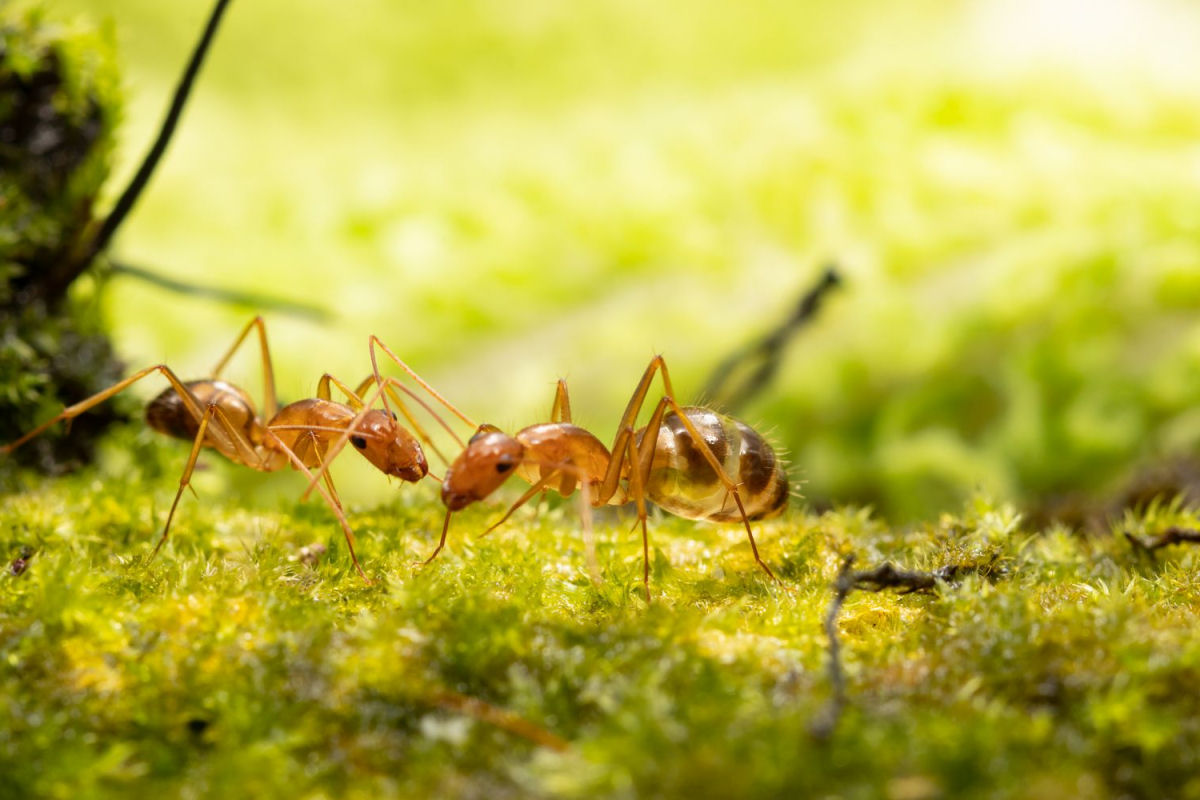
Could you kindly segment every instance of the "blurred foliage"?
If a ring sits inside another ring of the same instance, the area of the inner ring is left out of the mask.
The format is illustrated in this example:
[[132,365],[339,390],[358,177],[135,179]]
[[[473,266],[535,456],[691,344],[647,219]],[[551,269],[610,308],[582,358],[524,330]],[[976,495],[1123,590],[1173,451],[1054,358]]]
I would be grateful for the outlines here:
[[[1196,548],[1177,546],[1149,559],[1113,531],[1090,538],[1024,527],[1011,507],[978,499],[923,526],[898,530],[853,507],[816,515],[797,512],[758,526],[763,551],[793,592],[773,586],[755,566],[742,532],[667,518],[652,522],[654,603],[641,600],[641,551],[626,518],[597,526],[603,586],[588,582],[574,503],[518,517],[486,540],[473,537],[502,507],[463,512],[447,551],[426,569],[412,567],[436,542],[442,513],[432,486],[409,487],[385,506],[351,514],[364,564],[378,582],[366,587],[354,572],[332,515],[319,504],[252,510],[201,489],[201,501],[186,499],[169,545],[147,564],[181,454],[139,433],[114,442],[115,462],[98,477],[72,477],[15,497],[0,510],[0,549],[6,564],[31,548],[20,575],[0,575],[0,689],[9,702],[0,741],[5,796],[478,797],[1200,797],[1197,614]],[[862,567],[891,562],[918,569],[985,562],[995,564],[991,581],[974,576],[930,594],[854,593],[838,617],[850,706],[827,741],[810,733],[831,693],[822,621],[842,557],[853,551]],[[438,702],[446,689],[487,701],[569,741],[560,754]],[[1161,503],[1122,522],[1139,536],[1200,523],[1195,511]],[[329,548],[314,564],[304,560],[314,543]],[[168,474],[159,474],[158,455],[170,452]]]
[[[951,504],[972,484],[1040,504],[1069,492],[1111,490],[1148,460],[1197,452],[1200,435],[1194,408],[1200,396],[1200,358],[1196,312],[1200,281],[1195,171],[1178,171],[1173,158],[1192,158],[1200,116],[1171,96],[1147,98],[1132,119],[1122,96],[1079,95],[1072,87],[1045,80],[1019,100],[1007,91],[982,94],[971,84],[906,90],[896,112],[880,97],[880,124],[889,128],[908,157],[891,164],[892,175],[861,180],[887,184],[840,208],[839,214],[881,216],[876,224],[898,225],[891,240],[878,243],[881,270],[860,284],[855,320],[844,320],[829,358],[766,403],[765,416],[811,421],[813,428],[792,434],[797,459],[824,496],[875,502],[909,517]],[[859,168],[848,159],[834,170],[841,180]]]
[[[751,14],[726,4],[490,3],[364,4],[353,15],[332,15],[322,3],[235,4],[172,155],[120,244],[131,259],[185,279],[319,301],[340,318],[322,327],[296,320],[272,320],[284,395],[304,396],[324,369],[355,379],[367,369],[360,343],[376,332],[474,416],[516,428],[544,416],[556,376],[570,378],[580,419],[606,437],[650,354],[665,352],[682,393],[692,394],[721,357],[763,332],[828,259],[842,265],[847,288],[789,351],[778,381],[745,415],[788,450],[806,495],[817,507],[848,501],[869,503],[895,519],[928,518],[980,487],[1036,508],[1112,494],[1146,463],[1192,454],[1200,443],[1200,343],[1196,149],[1200,128],[1196,10],[1168,0],[1079,9],[1070,2],[766,3]],[[166,360],[184,371],[208,363],[246,314],[122,281],[105,298],[115,336],[132,364]],[[129,63],[132,99],[126,164],[150,128],[206,5],[117,0],[106,5]],[[60,0],[60,7],[95,10],[90,0]]]
[[[76,260],[94,215],[94,205],[109,170],[119,103],[111,41],[91,30],[53,22],[37,5],[6,4],[0,11],[0,441],[9,442],[66,406],[114,383],[122,373],[103,328],[92,282],[67,296]],[[90,459],[97,435],[120,414],[109,407],[79,420],[69,437],[50,434],[15,452],[16,460],[55,472]]]

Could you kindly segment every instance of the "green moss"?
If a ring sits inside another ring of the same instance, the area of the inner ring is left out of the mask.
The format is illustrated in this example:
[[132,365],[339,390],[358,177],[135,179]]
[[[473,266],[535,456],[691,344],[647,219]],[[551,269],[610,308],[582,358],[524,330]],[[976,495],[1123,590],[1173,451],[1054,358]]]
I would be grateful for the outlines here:
[[39,6],[21,3],[7,5],[0,16],[0,161],[0,259],[6,277],[0,296],[6,308],[29,299],[23,295],[71,256],[94,215],[94,204],[108,175],[120,105],[112,41],[88,29],[68,26],[50,19]]
[[[120,105],[111,41],[91,30],[67,26],[51,20],[38,6],[19,2],[0,9],[0,441],[9,442],[55,412],[114,383],[122,371],[102,330],[91,280],[68,293],[78,252],[95,217],[95,202],[108,175]],[[16,452],[18,461],[58,472],[90,459],[97,435],[122,413],[111,409],[82,420],[70,438],[52,435]]]
[[[141,469],[86,473],[12,497],[0,514],[0,551],[12,559],[25,544],[36,549],[23,574],[0,579],[0,662],[11,721],[0,731],[0,761],[17,796],[213,796],[229,792],[271,796],[790,796],[896,797],[1195,796],[1200,710],[1194,687],[1200,660],[1193,624],[1200,600],[1193,576],[1197,552],[1175,546],[1151,561],[1115,534],[1083,539],[1060,530],[1027,531],[1011,509],[979,500],[933,524],[899,530],[851,508],[815,516],[799,510],[757,527],[763,550],[789,587],[779,589],[756,569],[740,532],[668,518],[653,520],[655,601],[647,608],[640,594],[640,549],[626,519],[600,525],[596,534],[604,584],[593,587],[586,575],[575,506],[567,503],[518,518],[488,539],[475,538],[498,508],[458,514],[449,549],[427,568],[414,568],[440,530],[441,509],[431,487],[408,488],[393,504],[350,512],[372,586],[356,577],[331,515],[319,505],[268,507],[236,495],[237,471],[221,469],[230,491],[186,499],[171,541],[153,562],[146,561],[171,492],[181,447],[171,447],[167,475],[157,466],[159,445],[140,433],[119,443],[137,449]],[[918,569],[987,560],[997,565],[989,579],[971,576],[935,594],[853,593],[838,619],[851,704],[829,741],[814,738],[810,729],[830,696],[822,620],[832,598],[831,582],[846,551],[865,565],[888,560]],[[517,715],[568,741],[565,753],[547,749],[446,703],[446,692],[462,693]],[[1199,522],[1192,511],[1173,504],[1125,520],[1135,533]],[[329,549],[313,566],[299,561],[300,549],[315,542]]]
[[[820,3],[775,3],[764,15],[677,2],[647,13],[596,2],[547,14],[545,3],[365,6],[352,16],[299,6],[289,15],[246,3],[209,80],[217,100],[145,218],[149,259],[262,291],[315,291],[344,317],[334,329],[272,328],[281,382],[364,372],[358,325],[447,376],[451,399],[496,421],[530,420],[514,397],[544,412],[554,375],[569,372],[580,419],[613,420],[653,347],[666,351],[685,395],[723,352],[769,323],[809,265],[834,255],[845,262],[847,288],[805,338],[751,417],[774,426],[810,496],[830,513],[796,511],[756,527],[765,557],[791,590],[778,589],[755,568],[742,533],[663,517],[652,524],[654,603],[642,601],[640,548],[628,517],[604,518],[596,528],[603,585],[588,580],[575,508],[563,503],[476,540],[499,508],[459,514],[449,548],[428,568],[413,567],[435,544],[442,516],[432,487],[405,487],[389,504],[349,510],[373,585],[360,582],[327,508],[261,500],[254,486],[299,484],[293,475],[252,476],[225,464],[200,476],[199,501],[186,496],[171,542],[149,561],[186,449],[125,430],[111,442],[113,464],[50,483],[17,474],[0,510],[0,555],[23,564],[0,579],[1,793],[17,796],[588,797],[1200,797],[1196,550],[1184,544],[1145,554],[1119,535],[1197,526],[1197,511],[1183,503],[1152,504],[1086,536],[969,495],[978,487],[1022,505],[1108,488],[1143,460],[1192,451],[1199,440],[1193,170],[1199,115],[1186,80],[979,62],[961,51],[981,41],[978,18],[934,5],[859,3],[852,22]],[[854,593],[838,618],[850,704],[828,739],[811,734],[832,696],[822,622],[845,554],[922,569],[985,561],[996,568],[933,594]],[[109,301],[133,354],[220,348],[243,319],[133,293]],[[0,383],[22,433],[58,403],[30,399],[51,381],[20,358],[99,360],[61,328],[44,339],[4,334]],[[183,51],[178,9],[146,0],[121,0],[112,13],[158,70],[140,74],[157,97]],[[565,753],[537,745],[462,697],[491,704],[568,741]],[[29,224],[5,241],[73,242],[67,213],[52,227]],[[37,58],[22,55],[10,75],[31,74]],[[310,567],[302,555],[316,543],[328,550]]]

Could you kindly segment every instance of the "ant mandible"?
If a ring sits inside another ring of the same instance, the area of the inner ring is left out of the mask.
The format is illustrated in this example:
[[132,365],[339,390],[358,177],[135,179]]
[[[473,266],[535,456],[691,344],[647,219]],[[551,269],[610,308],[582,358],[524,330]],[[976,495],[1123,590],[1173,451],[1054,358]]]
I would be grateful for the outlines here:
[[[482,425],[447,471],[441,493],[447,512],[438,546],[424,563],[428,564],[443,549],[453,513],[490,495],[514,473],[533,484],[485,534],[502,524],[512,513],[541,491],[553,489],[568,497],[579,484],[583,489],[585,501],[594,506],[635,502],[642,532],[644,561],[643,582],[648,602],[650,598],[646,499],[683,518],[743,523],[756,562],[775,583],[780,581],[760,556],[749,521],[775,516],[786,508],[789,496],[787,471],[771,447],[751,426],[713,410],[696,406],[681,407],[676,401],[665,360],[657,355],[648,365],[623,414],[611,450],[589,431],[572,424],[567,383],[560,379],[551,413],[551,422],[533,425],[510,437],[493,426]],[[634,428],[655,374],[660,374],[665,392],[644,428]]]
[[[374,351],[378,346],[427,392],[466,423],[475,426],[373,335],[370,343],[373,373],[354,391],[327,373],[318,382],[317,396],[279,407],[264,320],[256,316],[244,329],[207,378],[183,382],[165,363],[149,366],[106,389],[71,406],[10,444],[0,446],[0,454],[6,455],[59,422],[71,420],[157,371],[171,384],[147,405],[146,421],[155,431],[193,443],[161,536],[152,553],[151,560],[166,541],[179,500],[187,487],[202,448],[214,449],[233,462],[264,472],[275,472],[289,465],[321,484],[317,488],[340,522],[355,569],[366,582],[371,583],[355,555],[353,534],[330,475],[324,468],[335,455],[328,446],[337,437],[350,442],[373,466],[385,474],[415,483],[428,475],[428,465],[418,439],[401,425],[387,403],[393,401],[424,442],[433,443],[395,390],[402,391],[434,417],[457,440],[457,435],[421,398],[395,378],[381,376]],[[259,416],[248,393],[218,376],[252,331],[257,330],[264,376],[263,414]],[[331,400],[331,384],[347,396],[346,404]],[[384,409],[371,408],[377,399],[383,399]],[[376,389],[368,399],[363,397],[373,384]]]

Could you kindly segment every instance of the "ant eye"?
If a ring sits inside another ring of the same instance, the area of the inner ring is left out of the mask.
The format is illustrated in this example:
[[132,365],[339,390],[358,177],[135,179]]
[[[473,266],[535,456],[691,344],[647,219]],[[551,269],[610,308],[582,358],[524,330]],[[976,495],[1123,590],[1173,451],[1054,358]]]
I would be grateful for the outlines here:
[[365,449],[367,443],[365,437],[357,435],[350,437],[350,441],[353,446],[360,450]]
[[501,461],[496,464],[496,471],[501,474],[505,473],[513,468],[514,464],[509,461]]

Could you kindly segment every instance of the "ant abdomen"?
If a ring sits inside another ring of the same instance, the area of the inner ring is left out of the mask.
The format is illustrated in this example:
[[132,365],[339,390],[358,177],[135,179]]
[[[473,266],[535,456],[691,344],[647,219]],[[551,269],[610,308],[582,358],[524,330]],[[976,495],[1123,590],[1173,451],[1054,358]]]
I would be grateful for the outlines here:
[[[729,492],[677,415],[669,412],[663,419],[646,485],[646,495],[655,503],[671,513],[687,518],[723,522],[742,521],[741,513]],[[759,433],[741,421],[703,407],[685,407],[683,411],[704,440],[712,454],[739,488],[747,519],[754,520],[776,515],[786,508],[789,496],[788,474],[773,449]]]
[[[202,407],[213,404],[219,407],[232,428],[248,435],[254,432],[257,416],[254,404],[243,390],[223,380],[195,380],[182,383]],[[145,415],[146,423],[153,429],[167,436],[188,441],[195,439],[199,429],[200,420],[188,408],[179,392],[174,387],[168,387],[147,404]],[[215,446],[221,440],[210,435],[207,442]],[[217,446],[225,455],[233,457],[234,451]],[[259,438],[255,432],[253,439]]]

